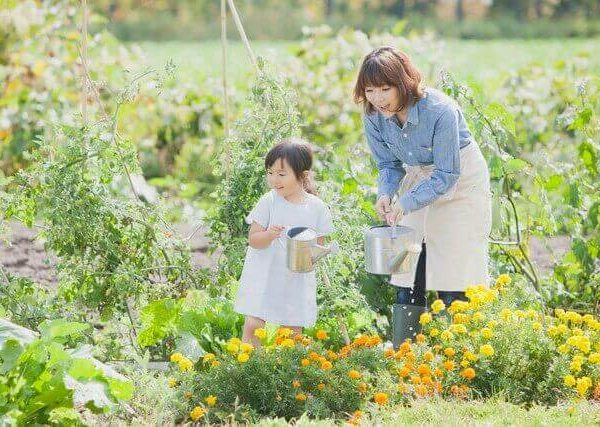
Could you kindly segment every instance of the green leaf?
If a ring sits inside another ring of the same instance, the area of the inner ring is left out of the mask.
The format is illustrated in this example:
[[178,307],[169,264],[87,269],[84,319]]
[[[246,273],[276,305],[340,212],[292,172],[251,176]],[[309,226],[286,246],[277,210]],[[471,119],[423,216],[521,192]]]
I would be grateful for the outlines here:
[[485,113],[493,119],[498,120],[504,129],[514,135],[516,132],[514,119],[512,115],[502,104],[496,103],[490,103],[486,108]]
[[0,350],[0,359],[2,359],[2,363],[0,366],[0,373],[5,373],[11,370],[17,363],[19,356],[23,352],[23,348],[17,340],[13,339],[7,339]]
[[525,161],[521,159],[515,158],[508,160],[505,164],[504,163],[503,169],[507,174],[511,174],[520,171],[529,167],[529,164]]
[[584,142],[579,145],[578,150],[580,159],[591,174],[595,176],[598,172],[598,160],[597,156],[596,151],[593,145],[588,142]]
[[111,394],[117,399],[122,400],[128,400],[132,398],[135,390],[133,383],[129,381],[122,381],[118,379],[112,378],[107,378],[107,380]]
[[50,339],[69,337],[77,337],[81,335],[81,333],[89,329],[91,325],[77,322],[68,322],[63,319],[58,319],[44,322],[40,325],[40,332],[43,338]]
[[569,125],[568,130],[578,130],[582,129],[590,122],[592,115],[592,108],[587,108],[580,111],[574,121]]
[[76,379],[90,379],[97,376],[102,373],[97,369],[92,361],[87,359],[74,359],[69,370],[69,375]]
[[549,177],[545,180],[543,185],[545,189],[549,191],[557,189],[562,184],[564,180],[563,176],[558,174],[554,174]]

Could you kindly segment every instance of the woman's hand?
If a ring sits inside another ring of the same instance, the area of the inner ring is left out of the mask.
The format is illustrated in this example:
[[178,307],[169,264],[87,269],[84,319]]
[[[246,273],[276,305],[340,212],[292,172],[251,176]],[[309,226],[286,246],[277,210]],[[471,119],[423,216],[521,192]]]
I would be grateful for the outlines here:
[[275,239],[280,237],[281,236],[281,232],[283,231],[285,227],[284,226],[276,225],[270,225],[266,231],[266,232],[271,240],[275,240]]
[[389,196],[385,195],[379,198],[376,203],[374,207],[379,216],[381,220],[387,221],[387,216],[391,211],[391,200]]
[[404,215],[404,211],[401,206],[398,200],[396,200],[394,204],[391,207],[391,208],[390,212],[386,214],[385,219],[388,225],[393,226],[397,225],[400,221],[403,215]]

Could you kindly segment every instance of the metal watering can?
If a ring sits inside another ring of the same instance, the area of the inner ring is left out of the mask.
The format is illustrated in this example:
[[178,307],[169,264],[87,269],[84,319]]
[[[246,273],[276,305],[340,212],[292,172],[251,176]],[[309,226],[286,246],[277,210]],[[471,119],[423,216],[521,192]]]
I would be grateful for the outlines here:
[[313,271],[315,267],[316,262],[328,254],[334,254],[338,252],[339,248],[336,242],[332,242],[328,247],[317,244],[318,237],[317,232],[307,227],[293,227],[288,229],[285,234],[287,241],[287,266],[291,271],[303,273]]
[[403,273],[409,272],[418,259],[421,249],[421,245],[416,242],[416,233],[413,228],[405,226],[388,226],[374,226],[364,231],[365,268],[367,272],[374,274],[387,275]]

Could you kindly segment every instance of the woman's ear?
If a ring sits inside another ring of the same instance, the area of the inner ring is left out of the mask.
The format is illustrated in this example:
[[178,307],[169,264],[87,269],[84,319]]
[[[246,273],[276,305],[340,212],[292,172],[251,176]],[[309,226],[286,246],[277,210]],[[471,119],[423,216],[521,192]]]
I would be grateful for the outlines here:
[[308,179],[310,172],[309,170],[306,170],[302,172],[302,179],[304,180]]

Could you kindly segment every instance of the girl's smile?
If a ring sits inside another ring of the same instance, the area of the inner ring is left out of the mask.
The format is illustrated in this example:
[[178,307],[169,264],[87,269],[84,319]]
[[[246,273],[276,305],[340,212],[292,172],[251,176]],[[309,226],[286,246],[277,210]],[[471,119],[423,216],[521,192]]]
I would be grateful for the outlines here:
[[302,201],[304,194],[303,182],[297,178],[293,170],[285,159],[278,159],[271,167],[267,169],[267,180],[269,187],[273,189],[281,196],[291,202],[298,202]]

